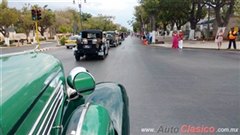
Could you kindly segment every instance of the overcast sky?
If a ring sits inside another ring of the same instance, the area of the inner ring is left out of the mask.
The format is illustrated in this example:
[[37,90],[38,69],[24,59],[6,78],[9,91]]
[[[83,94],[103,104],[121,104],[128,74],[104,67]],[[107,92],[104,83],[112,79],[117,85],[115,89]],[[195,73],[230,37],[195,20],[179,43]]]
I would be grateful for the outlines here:
[[96,16],[99,14],[115,16],[116,18],[116,23],[120,24],[130,29],[133,29],[128,25],[127,21],[132,19],[134,10],[134,6],[138,6],[137,0],[86,0],[86,3],[84,3],[84,0],[75,0],[75,4],[73,4],[73,0],[8,0],[9,6],[10,7],[16,7],[17,9],[21,9],[23,4],[25,3],[29,3],[33,5],[37,4],[41,6],[48,5],[48,8],[53,9],[51,10],[65,9],[69,7],[75,8],[79,12],[78,3],[81,3],[82,7],[81,12],[93,14],[91,15]]

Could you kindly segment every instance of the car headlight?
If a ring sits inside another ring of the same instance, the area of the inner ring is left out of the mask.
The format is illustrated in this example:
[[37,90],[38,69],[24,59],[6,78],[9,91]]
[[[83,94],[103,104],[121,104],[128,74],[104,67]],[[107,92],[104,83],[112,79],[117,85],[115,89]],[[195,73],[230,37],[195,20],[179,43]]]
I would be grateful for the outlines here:
[[88,40],[86,39],[84,39],[82,40],[84,44],[87,44],[88,42]]

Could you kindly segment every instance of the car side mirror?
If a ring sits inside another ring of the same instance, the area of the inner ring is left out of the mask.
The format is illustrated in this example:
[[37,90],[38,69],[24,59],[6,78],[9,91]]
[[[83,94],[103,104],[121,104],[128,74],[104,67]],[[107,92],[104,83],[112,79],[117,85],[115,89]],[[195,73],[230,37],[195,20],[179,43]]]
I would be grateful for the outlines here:
[[88,70],[82,67],[77,67],[73,69],[69,72],[69,74],[67,78],[67,82],[70,88],[75,89],[79,94],[84,95],[88,95],[92,93],[94,91],[95,87],[95,80],[93,76],[88,72]]

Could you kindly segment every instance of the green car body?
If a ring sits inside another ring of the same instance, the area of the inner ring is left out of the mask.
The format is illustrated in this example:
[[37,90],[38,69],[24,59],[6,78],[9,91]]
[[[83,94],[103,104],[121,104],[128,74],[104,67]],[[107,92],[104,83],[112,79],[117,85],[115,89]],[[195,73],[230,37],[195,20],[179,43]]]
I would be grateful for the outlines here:
[[[15,135],[49,134],[58,135],[62,134],[81,135],[117,135],[128,135],[130,132],[129,125],[128,104],[128,97],[125,89],[121,84],[110,82],[105,82],[96,84],[91,74],[84,67],[78,67],[72,70],[66,80],[64,73],[64,70],[61,62],[52,56],[44,53],[30,52],[32,53],[22,53],[11,55],[1,56],[0,59],[1,65],[0,104],[0,135]],[[66,87],[68,82],[70,88]]]

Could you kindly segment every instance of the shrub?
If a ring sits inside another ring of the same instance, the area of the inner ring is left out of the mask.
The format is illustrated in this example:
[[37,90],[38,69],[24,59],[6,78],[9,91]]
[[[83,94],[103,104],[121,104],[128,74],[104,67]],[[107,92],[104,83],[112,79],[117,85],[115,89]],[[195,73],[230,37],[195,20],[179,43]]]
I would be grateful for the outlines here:
[[4,41],[2,41],[1,40],[0,45],[4,45]]
[[44,36],[43,38],[39,38],[39,41],[45,41],[46,39]]
[[10,42],[10,46],[13,42],[16,42],[13,40],[8,41]]
[[60,40],[60,44],[63,45],[65,45],[65,41],[68,39],[66,37],[62,37]]

